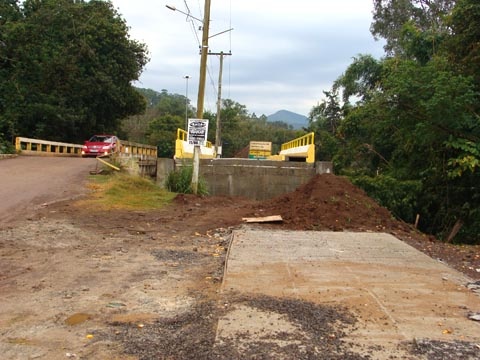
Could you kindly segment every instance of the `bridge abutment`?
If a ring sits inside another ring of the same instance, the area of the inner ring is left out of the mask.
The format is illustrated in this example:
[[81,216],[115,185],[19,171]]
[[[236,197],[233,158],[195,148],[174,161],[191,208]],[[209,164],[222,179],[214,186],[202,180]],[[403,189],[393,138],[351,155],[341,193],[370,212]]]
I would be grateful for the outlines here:
[[[259,160],[247,159],[201,159],[199,172],[201,177],[205,179],[210,196],[238,196],[258,200],[263,200],[275,197],[279,195],[293,191],[298,187],[307,182],[314,176],[321,173],[333,173],[332,162],[319,162],[313,163]],[[188,165],[187,161],[176,162],[171,159],[158,159],[157,174],[157,183],[163,185],[169,172],[176,168]]]

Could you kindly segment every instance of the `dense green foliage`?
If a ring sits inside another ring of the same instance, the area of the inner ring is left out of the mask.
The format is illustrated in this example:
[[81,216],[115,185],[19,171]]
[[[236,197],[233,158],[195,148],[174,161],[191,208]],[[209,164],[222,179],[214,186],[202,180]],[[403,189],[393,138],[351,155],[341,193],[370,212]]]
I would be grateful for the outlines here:
[[[480,243],[480,129],[480,31],[478,25],[480,21],[480,3],[475,0],[443,1],[404,0],[400,1],[377,1],[372,33],[387,40],[387,57],[377,60],[368,55],[359,55],[337,80],[325,100],[310,112],[310,128],[316,132],[319,143],[317,153],[332,159],[339,173],[346,174],[400,218],[411,223],[416,215],[420,214],[420,228],[450,241],[454,224],[463,225],[453,241],[472,243]],[[339,99],[341,93],[343,104]]]
[[122,131],[126,133],[129,140],[132,141],[158,146],[158,157],[173,158],[175,151],[175,142],[177,133],[177,129],[186,129],[186,119],[194,116],[195,109],[191,107],[189,101],[185,96],[177,94],[170,94],[167,90],[163,89],[160,93],[150,89],[137,89],[138,93],[142,95],[148,105],[145,113],[141,115],[137,115],[126,118],[122,122]]
[[352,183],[362,188],[376,200],[380,204],[388,207],[391,212],[395,217],[403,219],[411,223],[415,222],[416,213],[414,209],[418,208],[417,200],[421,189],[421,182],[412,180],[400,181],[388,175],[380,175],[375,177],[365,176],[357,176],[352,179]]
[[21,136],[68,142],[80,142],[98,132],[109,132],[117,130],[120,119],[143,111],[145,106],[144,98],[131,86],[131,81],[137,80],[147,60],[145,45],[129,38],[127,25],[110,2],[95,0],[88,1],[60,0],[26,0],[22,2],[17,0],[0,0],[0,137],[9,142],[16,136]]
[[433,42],[436,39],[440,40],[448,31],[448,27],[444,20],[445,16],[449,14],[454,5],[458,1],[454,0],[373,0],[374,5],[373,22],[371,26],[371,32],[377,38],[382,38],[386,40],[385,49],[388,55],[407,56],[408,51],[408,47],[405,47],[405,28],[406,26],[416,29],[424,38],[433,41],[429,44],[435,46]]

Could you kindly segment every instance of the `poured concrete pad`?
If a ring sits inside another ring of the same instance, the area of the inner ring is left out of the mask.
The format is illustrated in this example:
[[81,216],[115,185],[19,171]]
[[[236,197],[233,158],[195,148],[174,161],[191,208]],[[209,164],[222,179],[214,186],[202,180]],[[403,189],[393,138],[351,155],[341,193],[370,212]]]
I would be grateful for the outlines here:
[[[226,264],[226,270],[222,291],[226,300],[230,294],[294,299],[316,304],[338,305],[343,306],[358,320],[355,326],[348,330],[344,342],[356,353],[369,354],[376,359],[385,359],[391,356],[408,356],[401,344],[412,341],[437,340],[444,342],[457,341],[478,344],[480,353],[480,323],[468,319],[468,312],[480,312],[480,297],[465,287],[470,280],[462,274],[427,256],[389,234],[367,233],[268,231],[245,227],[241,230],[235,231]],[[290,340],[292,344],[303,340],[308,343],[309,334],[299,334],[298,324],[290,323],[286,317],[266,311],[259,315],[258,309],[243,305],[235,306],[225,302],[226,314],[220,319],[217,334],[217,345],[236,339],[239,352],[251,342],[264,341],[260,339],[279,339],[276,334],[283,334],[278,343],[281,347]],[[287,335],[296,331],[298,335],[291,337]]]

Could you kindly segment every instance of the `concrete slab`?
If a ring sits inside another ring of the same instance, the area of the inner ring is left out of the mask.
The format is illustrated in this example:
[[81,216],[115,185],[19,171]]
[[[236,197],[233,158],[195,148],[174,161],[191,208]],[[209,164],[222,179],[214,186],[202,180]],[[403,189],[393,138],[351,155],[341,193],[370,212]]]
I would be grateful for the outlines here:
[[249,227],[245,227],[234,232],[227,260],[222,291],[224,296],[226,313],[219,321],[216,342],[220,346],[235,339],[240,354],[252,343],[273,342],[280,348],[290,345],[307,347],[313,335],[298,326],[299,322],[266,308],[261,309],[243,302],[231,300],[233,295],[262,296],[306,302],[310,304],[340,306],[345,307],[357,320],[356,324],[346,328],[342,344],[355,354],[369,355],[376,359],[399,358],[416,359],[403,344],[414,341],[466,342],[478,346],[478,353],[471,358],[480,358],[480,323],[468,319],[468,312],[480,312],[480,297],[465,287],[471,280],[440,262],[432,259],[389,234],[372,233],[278,231],[267,231]]

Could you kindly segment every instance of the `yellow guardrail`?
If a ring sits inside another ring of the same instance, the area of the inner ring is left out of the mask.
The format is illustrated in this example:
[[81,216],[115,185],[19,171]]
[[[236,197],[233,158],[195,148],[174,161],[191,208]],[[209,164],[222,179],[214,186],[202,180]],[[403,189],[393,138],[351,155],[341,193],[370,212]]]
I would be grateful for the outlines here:
[[34,139],[22,137],[16,137],[16,152],[26,155],[56,156],[81,156],[82,145],[58,142]]
[[305,162],[310,163],[315,163],[315,153],[314,132],[310,133],[285,143],[281,145],[280,157],[285,161],[289,161],[299,159],[305,159]]
[[314,144],[314,132],[310,133],[296,139],[290,141],[281,145],[281,150],[284,150],[303,146],[307,145],[311,145]]
[[[81,156],[81,153],[83,145],[58,142],[43,140],[21,137],[16,137],[16,151],[24,155],[60,156]],[[157,147],[155,146],[137,143],[123,140],[119,140],[120,144],[120,149],[118,152],[122,154],[126,154],[135,156],[137,155],[154,158],[157,158]]]
[[157,154],[158,154],[156,146],[137,143],[123,140],[119,140],[120,142],[120,154],[137,155],[144,155],[144,156],[157,158]]
[[[187,131],[179,128],[177,131],[177,136],[175,144],[175,158],[180,159],[193,158],[194,145],[188,144],[187,139],[188,135]],[[207,141],[205,146],[201,146],[200,158],[214,158],[214,148],[211,142]]]
[[182,129],[178,128],[177,131],[177,138],[175,139],[183,141],[187,141],[188,135],[187,131],[186,131]]

